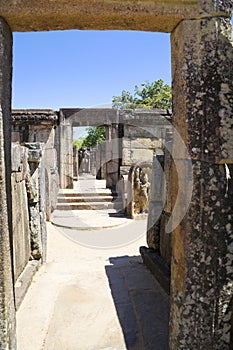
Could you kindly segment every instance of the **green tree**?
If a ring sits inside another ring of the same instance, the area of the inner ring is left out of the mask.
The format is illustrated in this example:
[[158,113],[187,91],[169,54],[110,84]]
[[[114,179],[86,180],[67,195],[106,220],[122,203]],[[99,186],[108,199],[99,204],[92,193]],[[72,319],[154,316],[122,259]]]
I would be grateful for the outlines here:
[[84,138],[81,139],[77,140],[75,140],[73,141],[73,145],[78,147],[78,149],[81,149],[82,147]]
[[105,141],[106,137],[105,127],[99,126],[95,127],[88,127],[87,130],[87,135],[83,140],[82,147],[94,147],[98,142],[102,142]]
[[159,78],[159,80],[152,82],[151,83],[147,81],[139,86],[136,85],[134,89],[134,96],[128,91],[123,90],[121,96],[113,96],[112,105],[113,108],[122,109],[148,108],[168,109],[171,108],[172,94],[171,87],[167,84],[165,84],[163,80]]

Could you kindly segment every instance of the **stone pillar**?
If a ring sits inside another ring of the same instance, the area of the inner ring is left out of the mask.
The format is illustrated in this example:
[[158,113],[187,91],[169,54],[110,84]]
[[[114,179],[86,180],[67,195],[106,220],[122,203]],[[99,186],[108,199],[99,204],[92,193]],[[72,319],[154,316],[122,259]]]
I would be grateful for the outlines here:
[[116,190],[117,183],[119,179],[119,143],[118,128],[118,124],[112,124],[111,127],[106,127],[106,187],[111,189]]
[[15,312],[13,292],[12,263],[12,242],[10,242],[12,233],[11,222],[11,150],[11,130],[10,126],[11,116],[11,91],[12,69],[12,35],[10,29],[4,20],[0,17],[0,179],[1,183],[0,188],[0,225],[1,229],[0,240],[0,344],[1,350],[10,349],[16,349],[15,316]]
[[[184,20],[176,28],[172,34],[173,108],[174,126],[182,136],[192,160],[193,188],[192,199],[185,217],[173,231],[172,238],[171,285],[170,350],[187,349],[229,349],[231,324],[231,306],[233,291],[233,238],[232,227],[233,223],[232,200],[228,194],[227,180],[224,163],[233,163],[233,71],[232,67],[233,57],[233,50],[230,20],[226,17],[213,17],[208,19],[206,15],[203,19]],[[173,156],[176,166],[182,169],[183,179],[178,179],[174,165],[172,173],[173,194],[177,192],[185,203],[186,197],[179,184],[186,181],[186,187],[192,184],[187,156],[181,149],[177,149],[175,139]],[[221,7],[232,6],[230,1],[210,2]],[[208,1],[200,1],[203,7]],[[176,199],[174,194],[173,199],[173,206]],[[215,13],[223,9],[215,9]]]
[[62,189],[69,188],[73,188],[73,137],[72,126],[69,122],[64,119],[63,121],[61,117],[60,127],[59,125],[60,133],[60,152],[59,150],[60,158],[60,186]]
[[73,146],[73,178],[76,180],[78,180],[78,172],[79,168],[78,153],[78,146]]
[[148,247],[153,249],[157,252],[160,252],[160,222],[159,218],[163,211],[164,203],[164,171],[163,173],[164,165],[164,155],[159,155],[155,154],[153,158],[152,172],[151,187],[150,191],[149,212],[147,226],[147,241]]

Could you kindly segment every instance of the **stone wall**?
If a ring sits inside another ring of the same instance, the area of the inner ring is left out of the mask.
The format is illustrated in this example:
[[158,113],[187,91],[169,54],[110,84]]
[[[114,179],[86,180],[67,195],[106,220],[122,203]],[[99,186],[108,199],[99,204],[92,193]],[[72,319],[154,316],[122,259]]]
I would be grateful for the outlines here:
[[13,124],[12,131],[12,141],[17,142],[23,145],[26,142],[32,143],[36,142],[43,143],[44,156],[46,196],[46,219],[50,220],[51,212],[56,208],[56,199],[59,187],[58,163],[57,154],[55,147],[55,130],[58,119],[56,112],[49,110],[13,110],[12,113]]
[[11,130],[10,126],[11,116],[11,90],[12,68],[12,34],[10,29],[4,19],[0,18],[0,106],[0,225],[1,229],[0,240],[0,323],[0,342],[2,350],[9,349],[16,349],[15,311],[14,305],[13,286],[13,245],[12,234],[11,179]]
[[155,151],[163,153],[163,143],[165,139],[166,130],[171,128],[170,118],[172,114],[168,111],[154,109],[156,110],[143,109],[145,110],[124,110],[120,111],[120,123],[122,128],[121,143],[120,147],[122,160],[121,163],[121,174],[123,175],[125,171],[129,171],[130,166],[136,162],[141,161],[145,161],[152,162]]
[[18,308],[30,284],[33,275],[40,264],[46,261],[47,240],[46,219],[49,220],[51,212],[55,209],[57,193],[59,188],[59,182],[57,166],[57,155],[54,147],[55,132],[54,128],[57,121],[57,116],[55,112],[46,110],[34,111],[36,110],[13,110],[12,115],[12,172],[11,176],[12,184],[12,216],[13,230],[12,234],[13,240],[12,250],[13,258],[14,274],[15,306]]
[[[164,151],[165,135],[172,128],[171,119],[171,111],[155,109],[143,109],[141,110],[121,110],[119,113],[119,119],[120,123],[119,127],[120,157],[120,182],[119,186],[121,189],[121,194],[123,201],[123,206],[130,217],[135,217],[132,213],[132,205],[130,197],[132,183],[132,179],[128,180],[128,174],[132,174],[130,169],[136,162],[148,162],[152,164],[155,154],[163,155]],[[154,173],[152,177],[157,177]]]
[[12,182],[12,214],[13,234],[14,260],[14,276],[15,282],[23,271],[27,264],[31,256],[31,238],[29,216],[28,190],[28,186],[30,177],[30,171],[28,161],[28,149],[17,144],[12,144],[12,176],[11,174]]

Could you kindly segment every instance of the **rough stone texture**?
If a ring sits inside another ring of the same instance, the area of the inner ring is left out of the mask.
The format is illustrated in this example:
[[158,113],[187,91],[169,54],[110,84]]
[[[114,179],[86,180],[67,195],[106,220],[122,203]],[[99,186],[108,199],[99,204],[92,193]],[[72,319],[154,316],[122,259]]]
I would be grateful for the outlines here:
[[58,119],[58,115],[55,111],[42,109],[38,110],[25,109],[21,110],[17,109],[18,110],[12,110],[12,120],[15,126],[16,124],[22,125],[24,122],[26,125],[30,124],[34,125],[36,124],[53,125],[57,123]]
[[[13,255],[12,246],[9,240],[10,234],[12,232],[11,219],[11,195],[10,190],[11,186],[10,179],[11,168],[10,141],[11,143],[9,121],[10,123],[11,87],[12,41],[12,36],[8,26],[2,18],[0,18],[0,184],[1,182],[0,191],[0,224],[1,228],[0,241],[0,323],[0,342],[2,350],[16,349],[15,322],[15,315],[13,295],[12,257],[11,254]],[[7,192],[9,197],[7,202]]]
[[29,167],[27,162],[28,152],[27,148],[21,146],[17,144],[12,144],[12,173],[11,177],[12,181],[12,214],[13,236],[14,276],[14,280],[16,281],[28,262],[31,254],[30,234],[29,221],[29,215],[28,200],[27,193],[26,184],[29,174]]
[[231,0],[219,0],[215,1],[209,0],[202,1],[198,0],[168,0],[164,1],[158,0],[152,2],[148,0],[140,1],[129,0],[125,1],[119,0],[96,0],[92,7],[89,2],[85,0],[67,0],[51,1],[40,0],[36,2],[29,2],[25,0],[2,0],[0,7],[0,15],[6,18],[13,31],[29,31],[71,29],[110,29],[154,31],[161,32],[170,32],[177,26],[179,22],[186,18],[199,18],[208,16],[211,17],[223,15],[230,16],[230,12],[232,8],[232,4]]
[[73,176],[75,180],[75,178],[78,179],[79,162],[78,151],[78,146],[73,146]]
[[[233,44],[231,38],[231,28],[230,21],[226,18],[220,19],[213,19],[190,21],[183,21],[172,35],[173,79],[174,94],[175,98],[173,111],[175,116],[174,122],[186,144],[189,153],[192,159],[205,161],[211,163],[233,163],[233,121],[232,117],[233,111],[232,93],[233,87],[233,73],[232,69],[233,51]],[[173,157],[180,159],[186,157],[180,149],[175,148]]]
[[[195,349],[200,348],[227,349],[229,345],[232,289],[232,268],[233,254],[232,247],[233,243],[232,230],[232,204],[229,198],[225,198],[226,188],[226,179],[223,165],[216,165],[211,167],[207,164],[196,161],[194,165],[194,183],[192,204],[185,218],[173,234],[172,273],[172,300],[171,323],[171,349]],[[194,335],[198,333],[198,338]],[[193,332],[189,333],[192,328]]]
[[148,246],[158,252],[160,251],[160,221],[159,219],[162,213],[164,204],[164,174],[163,170],[164,164],[164,155],[154,155],[152,170],[151,185],[150,197],[149,210],[148,224],[147,229],[147,242]]
[[[141,162],[139,161],[131,166],[128,175],[127,188],[127,192],[126,211],[128,216],[133,219],[138,218],[143,218],[145,217],[143,216],[148,214],[144,212],[141,212],[139,208],[136,207],[140,206],[140,201],[144,201],[144,199],[139,196],[137,196],[137,191],[135,191],[135,187],[136,183],[135,182],[138,172],[146,173],[148,177],[147,182],[148,186],[150,187],[152,172],[152,163],[148,162]],[[147,186],[146,188],[149,193],[149,189]],[[141,180],[140,183],[141,185]]]
[[[34,143],[35,142],[44,143],[44,149],[46,185],[46,219],[50,220],[51,213],[55,208],[59,184],[59,180],[57,158],[57,153],[55,147],[55,128],[58,121],[58,114],[52,110],[12,110],[12,140],[21,144],[28,142]],[[18,156],[15,152],[13,156]]]
[[[185,217],[172,233],[171,290],[170,349],[228,349],[230,344],[232,289],[233,272],[232,263],[233,259],[232,206],[232,199],[228,194],[228,184],[225,167],[219,163],[232,163],[231,137],[233,104],[232,93],[232,63],[233,53],[229,20],[223,18],[213,18],[200,20],[184,21],[177,27],[172,36],[173,75],[174,95],[174,124],[185,142],[192,159],[193,193],[191,202]],[[187,154],[177,149],[175,139],[173,156],[177,166],[183,168],[183,181],[191,182],[188,171],[188,161]],[[173,194],[182,190],[178,183],[176,170],[173,163],[172,172]],[[180,193],[184,200],[186,194]],[[173,205],[176,198],[173,195]]]
[[145,161],[152,162],[155,150],[162,152],[163,145],[162,144],[165,138],[166,133],[166,129],[171,127],[170,120],[170,112],[165,110],[160,110],[156,109],[152,110],[142,109],[136,110],[123,110],[119,112],[119,117],[123,132],[121,145],[122,151],[122,167],[128,166],[129,167],[138,161]]
[[46,222],[45,213],[45,203],[46,199],[45,192],[45,162],[44,158],[43,143],[25,143],[25,146],[28,147],[28,159],[30,170],[30,177],[28,183],[28,190],[29,206],[30,220],[31,248],[31,257],[36,260],[40,260],[45,261],[46,251],[46,233],[45,220]]
[[60,113],[60,122],[59,129],[58,127],[57,131],[59,134],[59,157],[60,179],[60,187],[64,189],[67,188],[73,188],[73,139],[72,124],[69,120],[65,118],[65,116],[61,110]]
[[229,14],[230,0],[226,0],[226,5],[222,5],[222,1],[218,1],[219,6],[214,6],[210,4],[211,0],[206,1],[206,6],[202,7],[199,0],[180,0],[176,1],[172,0],[140,1],[129,0],[125,1],[119,0],[98,0],[93,3],[93,7],[87,0],[70,0],[48,1],[40,0],[36,2],[29,2],[25,0],[2,0],[0,7],[0,15],[6,18],[13,31],[57,30],[62,29],[118,29],[171,32],[182,19],[187,18],[192,18],[209,15],[213,16],[222,11]]
[[119,124],[113,123],[110,126],[106,127],[106,188],[110,188],[114,191],[116,191],[116,189],[117,183],[119,179],[120,159],[120,152],[119,131]]
[[42,263],[46,263],[47,249],[47,238],[46,217],[46,175],[45,177],[46,171],[46,163],[45,152],[46,151],[42,150],[42,155],[41,160],[39,166],[39,205],[40,219],[40,223],[41,233],[40,231],[42,246],[42,254],[41,259]]

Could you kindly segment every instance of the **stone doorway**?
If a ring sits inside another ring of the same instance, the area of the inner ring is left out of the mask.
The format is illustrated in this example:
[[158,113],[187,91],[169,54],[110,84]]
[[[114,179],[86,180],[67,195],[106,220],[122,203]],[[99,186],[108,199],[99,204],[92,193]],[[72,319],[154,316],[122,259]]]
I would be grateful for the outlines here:
[[[0,331],[0,337],[3,349],[16,349],[15,322],[11,252],[12,254],[12,242],[10,238],[12,234],[10,176],[11,172],[10,155],[11,85],[12,31],[26,31],[77,28],[114,29],[131,29],[171,32],[173,83],[173,125],[183,138],[192,161],[193,195],[186,215],[172,232],[171,287],[170,350],[207,348],[216,349],[230,347],[230,340],[232,309],[232,253],[232,200],[228,195],[228,183],[226,167],[232,175],[233,154],[232,139],[232,119],[233,107],[232,90],[233,74],[231,69],[233,56],[232,31],[230,24],[232,5],[231,1],[158,1],[141,1],[136,3],[131,1],[98,1],[92,4],[81,1],[56,1],[56,8],[52,2],[37,1],[36,5],[23,0],[20,3],[13,1],[1,1],[0,39],[2,43],[0,53],[0,84],[1,118],[3,125],[1,132],[1,204],[0,208],[2,233],[1,246],[1,291],[2,319]],[[176,151],[172,156],[180,165],[183,176],[178,180],[176,169],[172,165],[171,174],[171,207],[175,206],[176,196],[180,181],[190,185],[189,169],[186,155]],[[185,192],[180,191],[181,198],[185,201]],[[178,214],[182,207],[182,201],[178,207]]]

